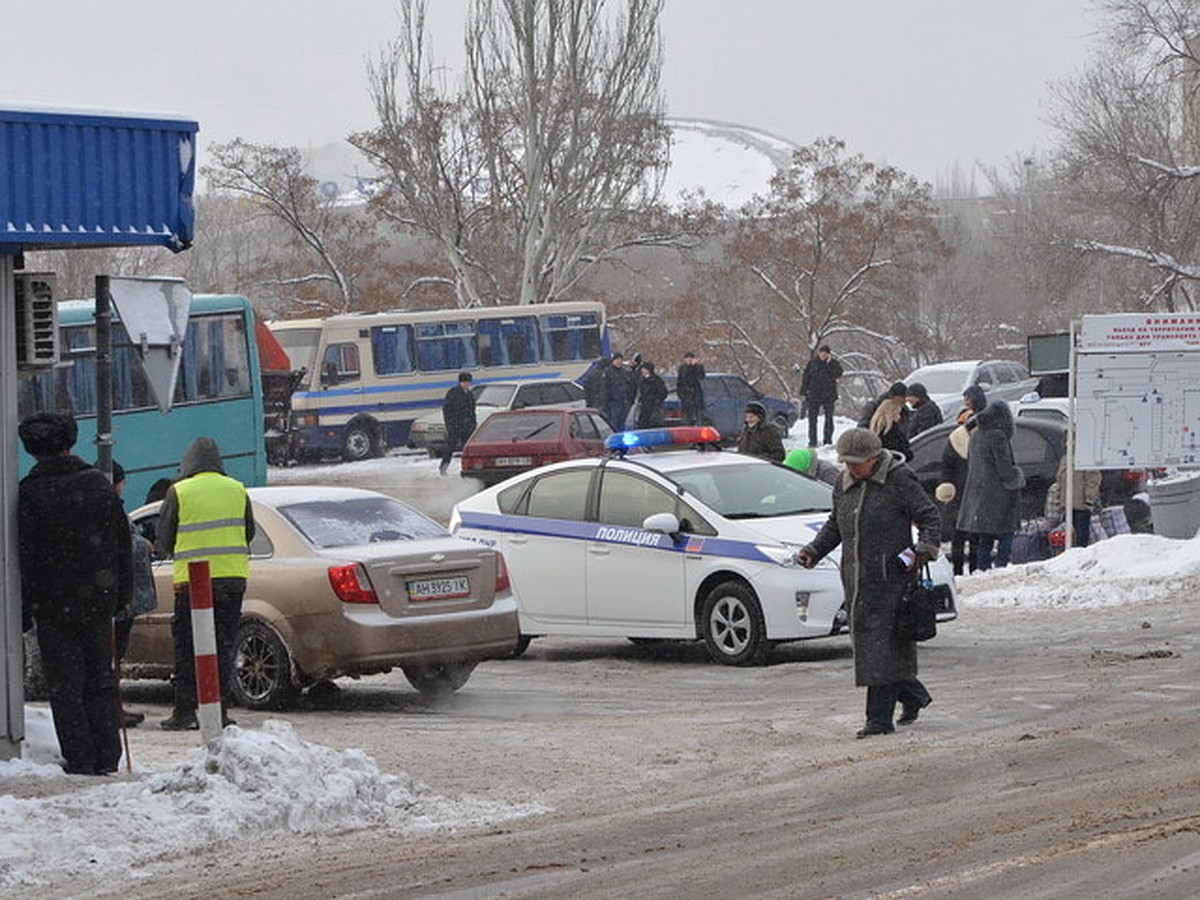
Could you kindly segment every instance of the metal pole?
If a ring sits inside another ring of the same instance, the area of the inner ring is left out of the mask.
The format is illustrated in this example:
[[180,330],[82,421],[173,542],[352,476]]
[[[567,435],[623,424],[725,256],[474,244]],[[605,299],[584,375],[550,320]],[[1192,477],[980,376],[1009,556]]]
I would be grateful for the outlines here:
[[0,685],[3,689],[0,704],[4,720],[0,737],[0,760],[21,756],[21,743],[25,736],[24,650],[17,536],[17,495],[18,489],[17,426],[18,410],[16,382],[18,375],[16,355],[15,271],[17,259],[10,252],[0,255],[0,404],[4,407],[0,420],[0,441],[4,448],[0,455],[0,550],[0,666]]
[[1076,360],[1075,339],[1076,321],[1072,320],[1070,324],[1068,383],[1068,422],[1065,451],[1066,455],[1066,481],[1063,492],[1065,509],[1064,514],[1064,550],[1074,546],[1073,533],[1074,513],[1074,443],[1076,422],[1075,407],[1076,380],[1075,375]]
[[112,474],[112,351],[111,328],[111,300],[109,276],[97,274],[95,281],[96,365],[97,404],[96,417],[96,441],[97,446],[96,467],[111,480]]

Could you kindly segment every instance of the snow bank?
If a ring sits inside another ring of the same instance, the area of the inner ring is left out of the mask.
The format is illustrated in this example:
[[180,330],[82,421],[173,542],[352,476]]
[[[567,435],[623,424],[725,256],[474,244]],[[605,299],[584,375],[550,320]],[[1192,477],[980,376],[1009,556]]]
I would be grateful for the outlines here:
[[963,607],[1084,609],[1110,607],[1155,601],[1177,595],[1183,580],[1200,576],[1200,537],[1189,540],[1179,540],[1151,535],[1117,535],[1085,548],[1073,548],[1048,561],[1023,564],[962,577],[957,580],[959,605]]
[[0,763],[0,792],[8,780],[32,777],[70,779],[69,785],[95,785],[51,796],[24,800],[0,793],[0,888],[49,886],[110,873],[124,877],[151,877],[147,863],[194,853],[202,847],[251,838],[259,840],[273,833],[311,834],[344,832],[367,828],[405,834],[479,827],[549,811],[536,803],[512,804],[469,798],[448,800],[406,775],[382,774],[370,757],[357,748],[338,752],[300,740],[289,724],[272,719],[253,732],[230,725],[213,753],[201,748],[176,769],[129,781],[67,777],[56,764],[57,746],[48,710],[27,707],[24,758]]

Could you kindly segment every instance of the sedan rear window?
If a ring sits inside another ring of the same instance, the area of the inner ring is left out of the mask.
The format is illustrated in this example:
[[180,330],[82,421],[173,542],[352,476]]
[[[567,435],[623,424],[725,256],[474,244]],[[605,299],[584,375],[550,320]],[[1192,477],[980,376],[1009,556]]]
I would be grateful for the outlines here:
[[474,442],[513,441],[528,440],[552,440],[560,438],[562,433],[562,417],[554,413],[529,413],[514,416],[493,415],[486,420],[474,436]]
[[448,532],[442,526],[413,509],[393,499],[384,497],[356,497],[343,500],[316,500],[277,507],[277,511],[289,521],[310,543],[319,548],[332,548],[370,543],[403,541],[447,536]]

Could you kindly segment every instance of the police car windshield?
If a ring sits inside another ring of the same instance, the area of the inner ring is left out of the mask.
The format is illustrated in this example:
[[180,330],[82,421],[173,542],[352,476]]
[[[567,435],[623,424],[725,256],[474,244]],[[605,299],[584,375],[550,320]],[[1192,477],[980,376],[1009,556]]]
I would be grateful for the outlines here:
[[729,519],[765,518],[827,511],[831,510],[831,489],[828,485],[780,466],[755,463],[740,465],[702,466],[670,472],[670,477],[685,490],[716,512]]

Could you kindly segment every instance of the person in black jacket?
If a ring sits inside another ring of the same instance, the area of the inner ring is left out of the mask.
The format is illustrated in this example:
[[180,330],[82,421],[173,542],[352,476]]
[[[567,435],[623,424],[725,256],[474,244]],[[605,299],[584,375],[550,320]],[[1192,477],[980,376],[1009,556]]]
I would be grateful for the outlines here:
[[895,382],[889,387],[888,391],[876,398],[865,406],[858,422],[858,427],[868,429],[874,432],[880,437],[883,447],[903,454],[905,461],[911,461],[914,455],[908,440],[908,421],[912,414],[905,404],[909,388],[902,382]]
[[706,375],[705,368],[693,352],[686,352],[683,358],[683,362],[677,369],[676,393],[680,401],[683,425],[704,425],[706,416],[703,382]]
[[465,371],[459,373],[457,385],[449,389],[445,395],[442,407],[443,420],[446,428],[446,439],[439,469],[441,475],[445,475],[454,452],[461,449],[476,427],[476,402],[471,389],[472,375]]
[[907,401],[912,413],[908,420],[907,438],[910,440],[918,434],[943,422],[943,416],[941,409],[937,403],[931,400],[925,386],[920,383],[915,382],[908,385]]
[[755,456],[775,462],[782,463],[786,455],[779,432],[774,425],[767,422],[767,414],[764,405],[757,401],[750,401],[745,405],[744,426],[738,438],[738,451],[743,454]]
[[824,411],[823,444],[831,444],[834,429],[833,416],[837,395],[837,381],[843,374],[843,366],[833,355],[828,345],[822,345],[806,365],[802,374],[800,392],[806,401],[808,422],[808,446],[817,447],[817,422],[820,411]]
[[668,392],[665,382],[657,373],[654,362],[645,362],[640,366],[638,384],[638,411],[636,421],[636,428],[653,428],[663,425],[663,405]]
[[119,689],[113,663],[113,617],[129,608],[133,592],[132,547],[129,524],[120,500],[109,481],[99,470],[70,452],[78,435],[74,417],[57,413],[37,413],[20,422],[18,433],[25,448],[38,461],[18,486],[17,525],[24,630],[36,625],[38,645],[49,689],[51,711],[65,769],[70,774],[104,775],[116,771],[121,757]]

